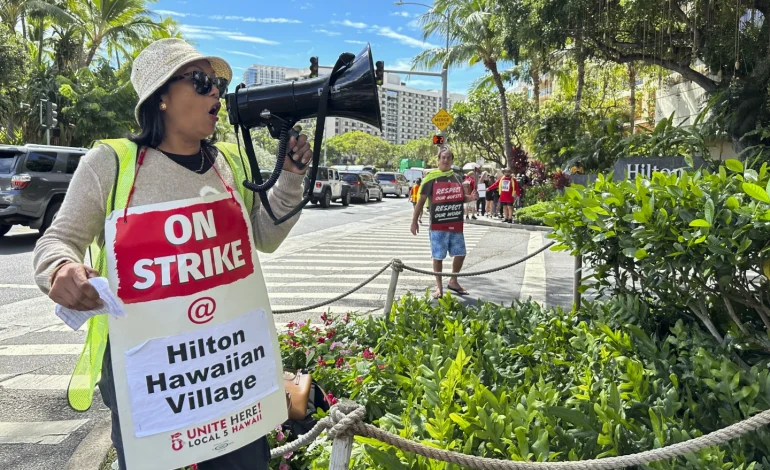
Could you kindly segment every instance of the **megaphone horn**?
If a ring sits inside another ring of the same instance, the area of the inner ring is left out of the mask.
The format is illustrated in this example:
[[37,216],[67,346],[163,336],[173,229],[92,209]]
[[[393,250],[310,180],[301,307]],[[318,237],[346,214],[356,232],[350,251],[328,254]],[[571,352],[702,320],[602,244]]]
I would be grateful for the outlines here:
[[[311,196],[310,192],[296,208],[280,219],[275,218],[265,193],[276,183],[283,167],[289,136],[299,134],[291,128],[299,121],[308,118],[317,117],[313,165],[310,184],[314,184],[320,155],[320,146],[326,117],[342,117],[360,121],[382,130],[382,125],[377,86],[370,46],[368,44],[359,54],[345,53],[340,56],[329,76],[265,86],[254,85],[250,86],[240,85],[225,97],[229,121],[235,128],[238,139],[238,129],[242,130],[253,181],[244,181],[244,186],[258,193],[267,213],[277,225],[287,220],[308,203]],[[275,167],[268,181],[263,183],[260,170],[254,152],[249,128],[267,126],[272,137],[280,139]],[[291,158],[297,168],[304,168],[303,164]]]

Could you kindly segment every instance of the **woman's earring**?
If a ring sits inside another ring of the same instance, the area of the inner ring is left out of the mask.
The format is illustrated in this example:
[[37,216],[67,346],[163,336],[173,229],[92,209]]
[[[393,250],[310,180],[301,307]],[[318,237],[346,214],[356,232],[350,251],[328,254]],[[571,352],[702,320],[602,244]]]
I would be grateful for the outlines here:
[[165,111],[167,109],[167,105],[165,103],[161,103],[160,106],[160,110]]

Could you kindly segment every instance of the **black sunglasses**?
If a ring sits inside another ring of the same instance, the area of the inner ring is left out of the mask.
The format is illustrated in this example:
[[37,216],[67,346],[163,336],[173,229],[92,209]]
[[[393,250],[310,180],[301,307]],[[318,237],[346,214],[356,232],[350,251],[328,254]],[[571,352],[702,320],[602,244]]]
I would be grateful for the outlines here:
[[227,92],[228,80],[221,77],[210,76],[201,71],[192,71],[181,75],[172,77],[169,82],[169,83],[191,77],[196,92],[202,95],[207,95],[211,92],[212,85],[218,89],[220,97],[224,97]]

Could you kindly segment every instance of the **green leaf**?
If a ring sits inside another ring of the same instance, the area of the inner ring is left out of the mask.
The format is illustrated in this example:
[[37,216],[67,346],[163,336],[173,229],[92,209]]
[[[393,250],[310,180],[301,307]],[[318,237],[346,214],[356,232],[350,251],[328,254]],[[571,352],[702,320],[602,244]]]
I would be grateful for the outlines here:
[[691,221],[689,225],[691,227],[703,227],[707,228],[711,227],[711,225],[707,220],[701,219],[696,219],[692,221]]
[[647,251],[643,249],[637,249],[635,253],[635,258],[640,260],[646,258],[648,255]]
[[744,168],[742,163],[738,160],[734,159],[729,159],[725,161],[725,166],[732,171],[736,173],[743,173]]
[[708,224],[713,224],[713,220],[715,208],[714,203],[710,198],[706,201],[704,209],[705,215],[705,219],[710,223]]
[[[729,209],[734,210],[739,209],[740,205],[739,201],[734,197],[733,196],[729,196],[726,201],[726,205]],[[769,188],[770,186],[770,181],[768,184]]]
[[598,218],[597,214],[592,210],[588,208],[583,208],[583,215],[590,220],[597,220]]
[[742,188],[745,193],[754,199],[766,203],[770,203],[770,196],[768,196],[768,192],[756,184],[743,182],[742,184]]
[[581,199],[582,195],[578,191],[568,186],[564,188],[566,196],[571,199]]
[[637,211],[633,213],[633,220],[640,223],[647,223],[648,219],[645,213],[641,211]]

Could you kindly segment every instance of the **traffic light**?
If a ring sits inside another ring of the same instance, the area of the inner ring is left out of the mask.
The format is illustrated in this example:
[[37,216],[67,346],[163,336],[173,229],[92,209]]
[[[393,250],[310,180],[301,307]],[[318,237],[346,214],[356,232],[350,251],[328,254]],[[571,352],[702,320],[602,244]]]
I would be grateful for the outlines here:
[[318,77],[318,56],[314,56],[310,58],[310,78],[314,78]]
[[376,81],[377,85],[379,86],[383,85],[384,81],[384,62],[382,61],[377,61],[375,65],[376,69],[375,71]]
[[436,145],[443,145],[445,141],[444,138],[445,140],[444,136],[438,135],[434,135],[433,138],[433,144]]
[[46,126],[51,129],[57,126],[58,122],[57,116],[58,116],[57,110],[59,106],[51,100],[47,100],[46,115]]
[[40,122],[41,128],[46,129],[47,129],[47,118],[48,100],[40,100]]

